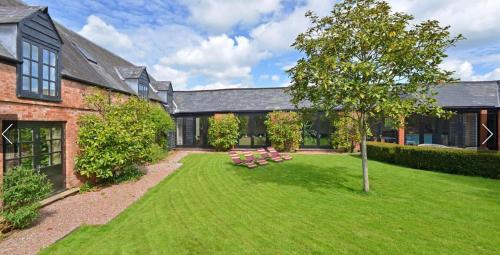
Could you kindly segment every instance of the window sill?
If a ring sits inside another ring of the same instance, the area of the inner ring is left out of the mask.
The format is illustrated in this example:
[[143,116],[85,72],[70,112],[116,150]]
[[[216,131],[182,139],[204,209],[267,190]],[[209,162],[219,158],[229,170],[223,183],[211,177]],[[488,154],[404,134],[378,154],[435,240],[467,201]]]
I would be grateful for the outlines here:
[[28,99],[40,101],[51,102],[56,103],[60,103],[63,101],[59,98],[54,98],[38,96],[30,95],[17,94],[17,97],[23,99]]

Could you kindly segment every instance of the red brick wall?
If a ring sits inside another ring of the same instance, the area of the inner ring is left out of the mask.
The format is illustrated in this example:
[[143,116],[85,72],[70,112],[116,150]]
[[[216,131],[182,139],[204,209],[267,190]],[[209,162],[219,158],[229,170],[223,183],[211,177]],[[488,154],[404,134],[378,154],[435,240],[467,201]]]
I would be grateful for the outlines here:
[[488,126],[487,121],[488,115],[488,111],[486,110],[481,110],[479,114],[479,147],[482,149],[487,149],[487,144],[482,144],[486,139],[488,136],[489,135],[487,131],[483,126]]
[[[2,118],[5,119],[25,121],[58,121],[65,122],[65,162],[66,184],[67,188],[75,187],[81,184],[81,179],[75,174],[74,167],[74,159],[78,152],[78,147],[76,143],[78,128],[77,121],[80,115],[93,112],[85,107],[84,100],[85,93],[90,93],[93,88],[78,82],[62,79],[61,96],[62,102],[55,103],[36,100],[24,99],[16,97],[16,66],[0,63],[0,130],[2,130],[1,123]],[[0,150],[0,159],[2,162],[0,165],[0,183],[3,178],[3,154]]]

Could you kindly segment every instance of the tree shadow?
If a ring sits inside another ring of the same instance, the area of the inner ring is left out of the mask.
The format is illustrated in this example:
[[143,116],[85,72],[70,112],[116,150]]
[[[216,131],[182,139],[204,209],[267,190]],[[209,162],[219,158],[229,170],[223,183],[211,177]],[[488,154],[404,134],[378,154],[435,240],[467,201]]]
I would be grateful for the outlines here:
[[[477,176],[472,176],[457,174],[443,172],[426,169],[419,169],[406,166],[370,159],[369,158],[369,168],[374,165],[370,163],[376,163],[375,167],[378,168],[385,165],[393,167],[391,171],[410,171],[414,174],[431,174],[436,181],[445,182],[452,184],[458,184],[464,187],[469,187],[467,193],[479,196],[479,197],[484,196],[492,197],[497,197],[500,192],[500,180]],[[360,155],[352,155],[350,156],[361,160]],[[375,177],[370,176],[371,179]]]
[[[244,167],[238,168],[235,172],[233,168],[229,168],[238,176],[246,181],[257,184],[262,183],[272,183],[280,185],[300,187],[306,189],[311,192],[326,194],[326,190],[341,190],[358,193],[362,194],[361,187],[361,175],[353,174],[351,169],[345,167],[333,165],[328,165],[320,166],[291,160],[281,163],[270,163],[266,166],[261,166],[251,170]],[[231,165],[231,163],[225,163]]]

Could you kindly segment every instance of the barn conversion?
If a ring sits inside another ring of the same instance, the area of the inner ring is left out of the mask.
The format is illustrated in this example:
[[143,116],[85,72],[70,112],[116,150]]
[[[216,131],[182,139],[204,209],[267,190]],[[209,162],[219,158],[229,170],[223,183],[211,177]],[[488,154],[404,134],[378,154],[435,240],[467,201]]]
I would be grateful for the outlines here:
[[[77,139],[78,128],[77,121],[80,115],[92,112],[84,103],[84,97],[92,88],[106,92],[111,101],[119,95],[137,96],[162,105],[176,121],[176,129],[172,136],[171,147],[208,147],[208,117],[221,113],[235,113],[241,120],[238,148],[262,147],[269,144],[264,120],[267,113],[276,110],[296,110],[284,88],[256,88],[186,91],[175,91],[170,81],[157,81],[148,71],[147,67],[135,65],[99,46],[52,20],[47,7],[28,6],[15,0],[0,1],[0,130],[4,133],[0,153],[0,180],[5,172],[18,165],[30,166],[47,174],[58,191],[77,186],[82,182],[75,173],[74,160],[78,152]],[[405,128],[395,128],[390,121],[382,120],[372,123],[373,140],[413,145],[424,144],[438,144],[457,147],[470,147],[496,150],[500,149],[500,87],[497,81],[463,82],[439,87],[438,101],[444,108],[458,112],[452,119],[444,120],[422,116],[409,117]],[[331,127],[330,122],[323,113],[312,113],[305,116],[304,121],[302,148],[330,148]]]

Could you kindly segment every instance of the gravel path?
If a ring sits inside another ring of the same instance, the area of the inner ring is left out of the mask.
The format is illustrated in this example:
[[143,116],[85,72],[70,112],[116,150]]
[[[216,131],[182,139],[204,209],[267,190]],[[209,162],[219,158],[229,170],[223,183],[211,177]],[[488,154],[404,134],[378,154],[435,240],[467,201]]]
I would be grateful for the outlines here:
[[150,188],[154,186],[180,166],[178,161],[189,153],[185,151],[177,151],[169,155],[167,159],[157,164],[153,165],[147,167],[148,173],[136,182],[128,183],[107,187],[98,191],[75,195],[56,202],[45,207],[41,211],[41,216],[39,222],[31,228],[15,232],[4,240],[0,242],[0,254],[4,254],[15,255],[36,254],[39,250],[52,244],[83,224],[105,224],[115,217],[139,198]]

